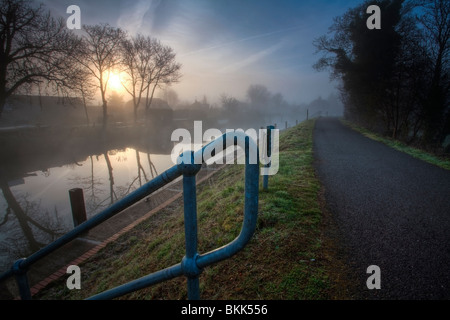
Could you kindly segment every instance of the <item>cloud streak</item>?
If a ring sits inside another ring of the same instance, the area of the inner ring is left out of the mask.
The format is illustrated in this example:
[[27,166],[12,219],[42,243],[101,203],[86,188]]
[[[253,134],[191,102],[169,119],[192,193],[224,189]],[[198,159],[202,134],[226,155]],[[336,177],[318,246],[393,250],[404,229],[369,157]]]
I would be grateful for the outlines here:
[[149,12],[150,18],[162,0],[138,0],[133,6],[129,6],[119,17],[117,23],[118,26],[128,31],[132,34],[138,33],[142,28],[144,22],[144,18]]
[[297,30],[301,28],[303,28],[303,26],[295,26],[297,27],[293,27],[266,33],[260,34],[231,41],[212,46],[199,49],[184,53],[179,57],[182,57],[192,55],[199,53],[202,53],[207,51],[214,50],[233,45],[246,42],[253,40],[260,39],[287,32]]
[[265,49],[259,51],[253,54],[242,60],[227,66],[219,70],[220,73],[225,73],[236,72],[248,66],[256,63],[264,58],[273,54],[281,49],[286,45],[285,41],[280,41],[280,42]]

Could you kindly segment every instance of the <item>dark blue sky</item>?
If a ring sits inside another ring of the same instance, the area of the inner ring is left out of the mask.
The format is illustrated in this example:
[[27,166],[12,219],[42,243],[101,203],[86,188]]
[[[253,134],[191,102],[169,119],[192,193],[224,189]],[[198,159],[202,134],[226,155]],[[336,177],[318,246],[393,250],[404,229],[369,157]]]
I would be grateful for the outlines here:
[[363,0],[316,0],[133,0],[42,0],[47,7],[64,17],[69,17],[65,12],[69,5],[74,4],[80,7],[82,24],[106,23],[121,27],[132,34],[137,32],[155,37],[175,49],[178,61],[183,64],[182,72],[183,76],[179,84],[173,86],[182,100],[201,99],[205,94],[210,102],[217,101],[221,93],[228,93],[240,99],[245,99],[245,93],[250,84],[263,84],[273,93],[281,92],[288,102],[308,102],[320,96],[325,97],[333,90],[335,83],[329,83],[329,74],[315,72],[311,67],[320,56],[314,55],[315,49],[311,42],[319,36],[325,34],[332,23],[333,17],[341,15],[348,9],[359,4]]

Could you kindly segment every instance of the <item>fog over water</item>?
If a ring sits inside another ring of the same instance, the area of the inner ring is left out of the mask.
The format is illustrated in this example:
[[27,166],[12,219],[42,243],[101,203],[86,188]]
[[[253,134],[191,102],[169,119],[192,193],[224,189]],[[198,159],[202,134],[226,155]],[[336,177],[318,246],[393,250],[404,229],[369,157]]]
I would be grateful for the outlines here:
[[[14,259],[30,254],[30,246],[29,239],[34,238],[37,242],[46,243],[69,231],[73,228],[73,220],[70,205],[69,190],[73,188],[83,188],[88,220],[94,215],[144,184],[173,165],[168,154],[151,154],[130,148],[118,150],[110,150],[102,154],[92,155],[79,162],[66,164],[61,166],[26,172],[23,177],[8,181],[10,191],[29,219],[33,219],[39,226],[31,224],[31,234],[24,236],[24,231],[11,211],[5,223],[1,225],[0,242],[1,251],[0,260],[0,270],[5,271]],[[0,199],[0,212],[8,212],[9,205],[2,192]],[[50,229],[53,233],[45,231]]]

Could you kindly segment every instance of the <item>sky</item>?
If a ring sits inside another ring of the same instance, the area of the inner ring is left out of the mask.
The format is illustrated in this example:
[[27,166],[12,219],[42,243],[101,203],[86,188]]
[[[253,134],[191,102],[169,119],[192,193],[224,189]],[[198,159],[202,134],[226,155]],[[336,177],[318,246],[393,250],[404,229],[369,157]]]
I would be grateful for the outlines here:
[[192,101],[196,99],[201,100],[205,95],[210,103],[218,102],[221,94],[227,94],[239,99],[245,100],[248,87],[254,84],[264,85],[273,93],[281,93],[288,103],[308,103],[320,96],[325,98],[335,90],[336,82],[330,82],[329,73],[315,71],[312,66],[320,57],[312,43],[314,39],[327,33],[335,17],[360,4],[361,0],[205,0],[41,0],[55,14],[67,18],[71,15],[66,13],[68,5],[78,5],[81,10],[81,24],[89,24],[107,23],[113,26],[120,27],[133,35],[137,33],[154,37],[173,48],[176,54],[176,60],[182,65],[180,82],[172,86],[181,100]]

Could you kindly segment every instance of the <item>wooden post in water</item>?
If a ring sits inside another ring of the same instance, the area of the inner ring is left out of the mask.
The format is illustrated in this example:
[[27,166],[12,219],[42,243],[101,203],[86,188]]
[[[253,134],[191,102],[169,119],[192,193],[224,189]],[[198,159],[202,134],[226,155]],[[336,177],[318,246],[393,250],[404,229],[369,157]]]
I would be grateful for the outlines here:
[[79,188],[75,188],[70,190],[69,189],[69,194],[72,212],[74,227],[76,227],[88,219],[86,217],[86,212],[83,191],[83,189]]

